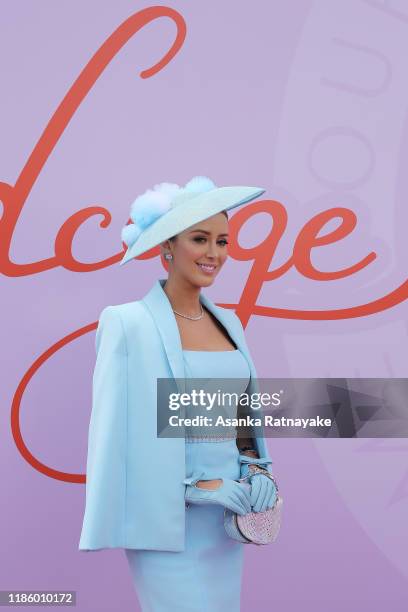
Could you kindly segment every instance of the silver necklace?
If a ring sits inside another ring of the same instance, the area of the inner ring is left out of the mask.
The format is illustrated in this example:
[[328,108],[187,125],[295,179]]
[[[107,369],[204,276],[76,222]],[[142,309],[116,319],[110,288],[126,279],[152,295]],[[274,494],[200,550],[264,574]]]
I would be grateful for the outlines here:
[[200,302],[201,313],[200,315],[196,317],[192,317],[181,313],[173,309],[173,312],[185,318],[192,320],[198,320],[202,319],[204,315],[204,311]]

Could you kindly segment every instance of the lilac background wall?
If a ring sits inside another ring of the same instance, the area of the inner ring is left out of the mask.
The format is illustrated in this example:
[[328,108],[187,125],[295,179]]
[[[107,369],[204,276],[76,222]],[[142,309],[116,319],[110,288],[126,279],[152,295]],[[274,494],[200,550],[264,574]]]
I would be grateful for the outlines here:
[[[112,225],[102,230],[96,217],[85,224],[75,238],[73,253],[79,261],[95,262],[121,251],[120,229],[126,221],[131,200],[150,185],[165,180],[183,183],[196,174],[208,174],[218,185],[240,183],[266,186],[268,198],[281,200],[289,212],[289,226],[270,267],[275,268],[289,257],[297,231],[318,211],[338,205],[353,209],[360,220],[352,235],[340,243],[317,250],[312,259],[317,268],[334,271],[350,265],[375,249],[378,259],[357,275],[337,281],[319,282],[307,279],[293,269],[279,279],[265,284],[256,303],[280,308],[327,309],[359,305],[387,294],[406,278],[407,176],[404,165],[408,143],[406,116],[408,93],[406,70],[408,3],[398,2],[327,0],[180,2],[162,3],[181,12],[188,26],[184,47],[161,73],[142,81],[137,74],[160,58],[173,39],[175,26],[167,19],[148,25],[123,48],[91,90],[60,139],[32,189],[14,233],[10,258],[20,265],[53,256],[54,239],[62,223],[78,209],[100,204],[112,212]],[[364,610],[397,612],[408,609],[408,554],[407,539],[408,481],[407,440],[267,440],[285,499],[285,516],[278,542],[268,547],[247,548],[242,609],[327,612]],[[77,551],[84,506],[84,485],[54,480],[33,469],[18,452],[10,428],[10,406],[21,378],[38,356],[59,339],[96,320],[104,306],[141,298],[157,278],[166,276],[158,258],[81,273],[57,267],[42,273],[17,277],[1,276],[1,481],[3,485],[1,532],[0,589],[76,589],[78,609],[85,612],[138,609],[125,558],[120,550],[86,554]],[[2,0],[0,27],[0,72],[2,79],[0,126],[0,180],[13,185],[56,108],[91,56],[122,21],[150,3],[130,1]],[[311,322],[253,316],[245,330],[259,376],[407,376],[407,303],[375,315],[348,320]],[[28,386],[21,403],[21,429],[28,448],[40,461],[56,469],[80,474],[85,471],[87,429],[91,403],[91,377],[95,360],[93,331],[64,347],[42,366]],[[230,260],[206,295],[219,302],[238,302],[252,264]],[[264,238],[267,217],[252,218],[239,237],[244,246],[256,245]]]

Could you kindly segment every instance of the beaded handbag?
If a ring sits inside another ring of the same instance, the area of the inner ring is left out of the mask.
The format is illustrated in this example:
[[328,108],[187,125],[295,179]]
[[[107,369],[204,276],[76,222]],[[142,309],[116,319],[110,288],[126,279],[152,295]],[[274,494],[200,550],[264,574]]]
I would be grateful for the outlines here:
[[[225,507],[224,514],[224,526],[228,536],[242,543],[250,543],[260,545],[268,544],[276,540],[280,529],[283,500],[281,496],[279,496],[277,483],[270,473],[264,474],[273,480],[277,491],[277,495],[275,503],[273,507],[263,512],[251,512],[244,515],[240,515]],[[248,478],[241,478],[238,482],[245,482]]]

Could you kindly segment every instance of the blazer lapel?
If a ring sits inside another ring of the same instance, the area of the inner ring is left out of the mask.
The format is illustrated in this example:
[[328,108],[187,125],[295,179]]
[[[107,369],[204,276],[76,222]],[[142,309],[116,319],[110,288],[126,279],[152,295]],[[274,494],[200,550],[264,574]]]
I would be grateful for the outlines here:
[[[160,334],[174,379],[185,379],[185,374],[182,347],[180,335],[174,314],[169,300],[162,287],[165,283],[165,279],[159,279],[153,286],[146,296],[141,300],[149,310],[157,327]],[[184,381],[181,381],[181,386],[178,380],[177,385],[179,392],[185,392],[185,386]]]

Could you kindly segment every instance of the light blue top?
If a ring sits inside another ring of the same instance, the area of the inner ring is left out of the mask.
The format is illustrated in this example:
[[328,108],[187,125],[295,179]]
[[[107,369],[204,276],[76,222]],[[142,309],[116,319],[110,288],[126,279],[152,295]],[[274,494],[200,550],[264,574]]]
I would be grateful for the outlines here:
[[198,350],[183,350],[183,354],[186,376],[186,393],[190,393],[194,389],[198,392],[210,393],[217,400],[211,409],[209,409],[208,400],[204,400],[206,405],[186,406],[186,417],[193,417],[199,415],[212,418],[212,428],[196,425],[185,428],[186,442],[202,441],[207,440],[215,442],[236,437],[236,427],[221,424],[215,427],[216,418],[221,415],[225,418],[235,418],[237,414],[237,406],[240,396],[247,388],[250,377],[250,372],[247,361],[239,349],[233,350],[212,351]]
[[182,349],[186,371],[186,377],[190,376],[196,378],[238,378],[247,379],[247,385],[250,377],[250,372],[247,361],[239,349],[233,350],[212,351],[200,350],[190,350]]

